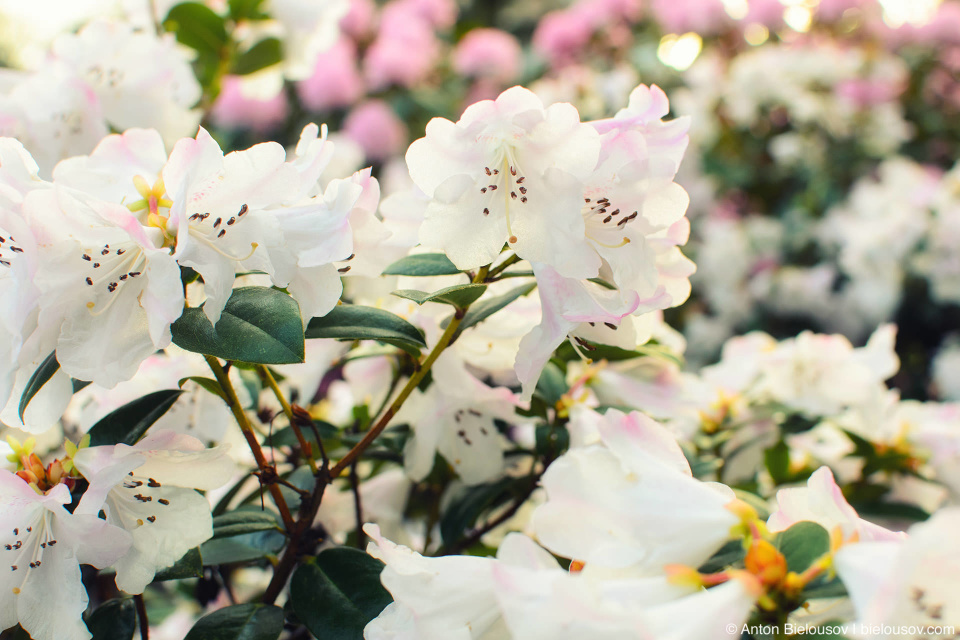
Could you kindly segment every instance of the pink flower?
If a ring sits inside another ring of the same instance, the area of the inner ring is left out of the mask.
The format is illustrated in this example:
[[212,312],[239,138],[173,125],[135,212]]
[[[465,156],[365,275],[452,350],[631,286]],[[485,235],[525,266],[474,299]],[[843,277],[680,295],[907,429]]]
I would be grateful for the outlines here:
[[350,0],[350,6],[348,12],[341,20],[339,25],[342,32],[348,35],[355,40],[365,40],[374,31],[376,16],[376,6],[373,0]]
[[341,37],[334,45],[317,57],[312,75],[296,85],[298,95],[305,106],[313,111],[321,111],[348,106],[360,98],[364,92],[362,80],[359,73],[355,44],[349,38]]
[[651,0],[650,8],[664,32],[681,34],[692,31],[705,35],[720,32],[729,21],[721,0]]
[[521,47],[514,36],[504,31],[490,28],[480,28],[469,31],[455,48],[453,64],[456,71],[463,75],[495,79],[506,83],[518,77],[521,71],[522,57]]
[[394,0],[386,6],[384,13],[385,20],[392,7],[411,13],[430,24],[435,29],[449,29],[456,21],[458,10],[455,0]]
[[257,131],[269,130],[283,122],[288,112],[288,105],[285,94],[281,91],[272,97],[266,99],[245,95],[243,78],[236,76],[226,76],[223,80],[221,92],[213,106],[211,115],[217,125],[226,128],[248,128]]
[[398,153],[406,145],[407,133],[405,126],[388,104],[380,100],[370,100],[355,107],[347,117],[343,126],[344,133],[362,147],[366,156],[370,160],[382,161]]
[[893,101],[903,92],[904,86],[899,82],[885,78],[873,78],[871,79],[851,79],[840,82],[835,89],[836,95],[862,109]]
[[432,69],[440,53],[440,46],[431,25],[413,12],[403,10],[400,6],[388,6],[383,13],[379,32],[376,39],[367,52],[364,62],[364,74],[370,89],[379,90],[394,84],[406,87],[414,86],[425,79]]
[[578,55],[588,44],[593,32],[593,26],[591,22],[572,10],[550,12],[541,19],[533,35],[533,47],[535,51],[547,59],[552,66],[561,66],[569,63],[576,59]]

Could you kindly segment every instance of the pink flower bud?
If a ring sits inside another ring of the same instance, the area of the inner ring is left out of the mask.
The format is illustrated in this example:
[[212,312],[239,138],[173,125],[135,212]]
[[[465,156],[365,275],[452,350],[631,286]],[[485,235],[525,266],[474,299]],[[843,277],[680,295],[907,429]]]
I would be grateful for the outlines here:
[[363,95],[363,84],[359,73],[355,45],[350,39],[342,37],[330,48],[317,57],[313,73],[310,77],[298,83],[296,87],[298,95],[305,106],[313,111],[322,111],[351,105]]
[[368,160],[382,161],[399,152],[406,145],[407,135],[405,126],[388,104],[380,100],[370,100],[354,108],[344,121],[343,132],[362,147]]
[[501,30],[489,28],[473,29],[461,39],[454,52],[453,64],[456,71],[462,75],[488,78],[508,82],[518,77],[521,70],[521,47],[514,36]]

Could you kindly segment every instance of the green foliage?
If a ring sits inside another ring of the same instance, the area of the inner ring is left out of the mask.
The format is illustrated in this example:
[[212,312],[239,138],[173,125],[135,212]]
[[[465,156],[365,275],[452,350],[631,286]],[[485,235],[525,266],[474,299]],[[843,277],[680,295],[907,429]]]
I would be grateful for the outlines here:
[[198,79],[204,88],[210,87],[216,80],[221,59],[224,55],[230,41],[224,18],[220,16],[203,4],[195,2],[184,2],[171,8],[164,22],[164,28],[168,31],[173,32],[179,42],[197,51],[194,69]]
[[128,597],[109,600],[96,609],[84,622],[92,635],[92,640],[131,640],[137,627],[136,611],[133,599]]
[[282,45],[279,39],[271,36],[258,42],[248,49],[238,54],[232,61],[231,72],[236,75],[247,75],[264,69],[282,62],[283,56]]
[[171,327],[174,343],[187,350],[224,359],[261,364],[286,364],[304,362],[304,334],[299,308],[295,300],[283,292],[268,287],[245,287],[234,290],[224,309],[220,319],[214,328],[200,307],[185,309],[183,314]]
[[[502,295],[486,299],[471,306],[465,315],[458,329],[459,333],[485,320],[519,298],[528,295],[538,286],[534,282],[517,287]],[[443,324],[444,328],[449,320]]]
[[21,396],[19,404],[19,416],[22,422],[27,407],[29,403],[40,390],[53,376],[60,368],[55,352],[48,355],[31,376]]
[[282,531],[273,512],[256,509],[245,508],[215,516],[213,520],[213,539],[265,531]]
[[122,406],[101,419],[88,431],[91,446],[122,444],[132,445],[141,439],[152,425],[163,416],[182,394],[181,390],[161,390],[144,396]]
[[204,564],[207,566],[236,563],[258,560],[268,555],[277,555],[286,543],[286,537],[278,531],[273,531],[261,531],[211,539],[203,543],[200,549]]
[[442,253],[428,253],[412,255],[402,258],[390,265],[383,271],[383,275],[422,276],[455,275],[462,272]]
[[327,315],[319,318],[312,318],[306,330],[307,339],[322,338],[329,338],[345,340],[375,340],[398,346],[407,350],[412,349],[419,355],[419,349],[427,347],[422,333],[410,323],[396,315],[384,310],[365,306],[340,304]]
[[220,609],[201,618],[188,633],[184,640],[277,640],[283,629],[283,610],[276,606],[260,604],[241,604]]
[[203,572],[203,560],[199,548],[193,548],[186,552],[182,558],[169,567],[159,570],[155,576],[153,581],[164,581],[198,577],[202,576]]
[[464,284],[444,288],[432,293],[409,289],[396,290],[391,293],[396,296],[414,301],[419,305],[432,301],[451,305],[460,309],[466,308],[483,295],[487,285],[483,284]]
[[530,484],[531,480],[526,477],[506,477],[499,480],[466,488],[449,503],[440,520],[440,534],[445,545],[450,546],[460,539],[468,530],[472,529],[482,514],[503,504]]
[[776,539],[776,545],[778,549],[786,558],[789,570],[798,573],[803,572],[815,561],[830,551],[830,537],[826,530],[818,524],[808,521],[800,521],[778,535]]
[[293,610],[300,621],[317,637],[326,640],[360,640],[363,636],[363,627],[393,601],[391,595],[381,585],[379,577],[384,566],[382,562],[361,551],[345,547],[327,549],[297,569],[293,576],[291,584],[291,602]]

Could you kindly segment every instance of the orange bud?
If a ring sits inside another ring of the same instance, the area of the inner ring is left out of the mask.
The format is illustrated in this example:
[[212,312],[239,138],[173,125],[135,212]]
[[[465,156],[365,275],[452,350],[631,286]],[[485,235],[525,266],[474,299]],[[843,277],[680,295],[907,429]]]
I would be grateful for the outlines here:
[[787,564],[786,559],[770,542],[761,539],[753,541],[745,557],[745,566],[748,572],[758,577],[764,585],[775,585],[781,582],[787,574]]

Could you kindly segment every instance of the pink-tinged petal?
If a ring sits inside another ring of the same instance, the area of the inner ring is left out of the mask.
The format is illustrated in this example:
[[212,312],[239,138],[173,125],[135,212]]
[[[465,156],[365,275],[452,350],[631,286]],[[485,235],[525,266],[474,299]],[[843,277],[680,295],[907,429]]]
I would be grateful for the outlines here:
[[598,429],[603,443],[617,454],[626,465],[637,472],[641,472],[651,458],[684,474],[693,477],[688,461],[674,435],[665,427],[642,413],[636,411],[626,414],[616,409],[609,409],[598,424]]

